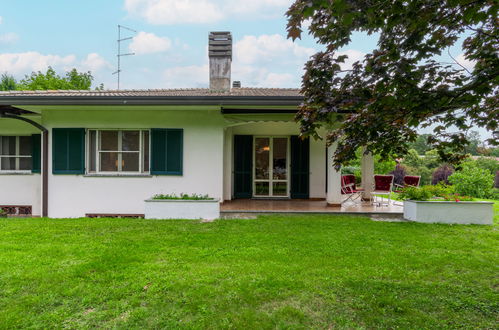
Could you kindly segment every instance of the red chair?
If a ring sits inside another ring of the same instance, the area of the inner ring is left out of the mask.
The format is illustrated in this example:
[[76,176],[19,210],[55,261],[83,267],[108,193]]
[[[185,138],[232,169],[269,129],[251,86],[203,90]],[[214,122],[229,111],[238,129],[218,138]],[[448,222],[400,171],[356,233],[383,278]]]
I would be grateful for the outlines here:
[[394,191],[397,192],[401,192],[403,188],[411,186],[414,187],[419,187],[420,183],[420,176],[404,176],[402,185],[396,184],[394,184],[395,188]]
[[392,194],[394,176],[392,175],[374,175],[374,185],[372,194],[373,196],[377,195],[381,195],[381,201],[379,202],[375,202],[377,203],[381,206],[382,205],[384,200],[384,196],[387,196],[388,201],[387,204],[388,206],[391,202],[391,192]]
[[355,181],[355,177],[352,173],[347,175],[342,175],[341,180],[341,194],[344,195],[348,195],[348,197],[342,202],[344,203],[348,201],[350,201],[354,203],[360,202],[361,200],[363,189],[361,188],[357,188],[356,185]]

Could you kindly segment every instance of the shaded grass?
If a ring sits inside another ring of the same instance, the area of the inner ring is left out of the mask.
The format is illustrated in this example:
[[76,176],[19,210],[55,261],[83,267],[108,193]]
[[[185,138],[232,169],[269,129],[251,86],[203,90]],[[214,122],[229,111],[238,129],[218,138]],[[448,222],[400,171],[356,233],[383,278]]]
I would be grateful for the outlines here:
[[497,325],[499,308],[498,281],[499,261],[498,206],[496,202],[496,226],[460,226],[372,222],[368,218],[349,216],[266,216],[253,220],[225,220],[208,223],[192,221],[113,219],[9,219],[0,221],[0,328],[98,327],[139,328],[179,327],[198,328],[274,328],[383,327],[422,328],[467,327],[492,328]]

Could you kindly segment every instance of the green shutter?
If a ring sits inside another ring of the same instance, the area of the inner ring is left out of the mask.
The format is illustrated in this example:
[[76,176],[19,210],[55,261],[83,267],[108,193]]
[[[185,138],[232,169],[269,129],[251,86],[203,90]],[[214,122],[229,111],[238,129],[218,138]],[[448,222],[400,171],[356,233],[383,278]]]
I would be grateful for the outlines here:
[[151,129],[151,174],[156,175],[183,175],[183,129],[156,129]]
[[234,138],[234,198],[252,198],[252,180],[253,158],[253,136],[249,135],[235,135]]
[[310,142],[308,138],[303,140],[297,136],[291,136],[291,198],[298,199],[309,199],[309,184]]
[[53,174],[85,174],[85,128],[54,128],[52,131],[52,148],[53,166],[52,170]]
[[32,137],[32,150],[31,154],[32,158],[32,173],[41,173],[41,134],[33,134]]

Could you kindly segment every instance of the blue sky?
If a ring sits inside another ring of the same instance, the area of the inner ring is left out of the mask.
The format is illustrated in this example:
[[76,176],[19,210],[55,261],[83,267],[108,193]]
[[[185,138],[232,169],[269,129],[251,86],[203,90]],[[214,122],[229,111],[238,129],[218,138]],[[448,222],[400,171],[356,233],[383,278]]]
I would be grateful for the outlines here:
[[[74,67],[80,70],[93,71],[95,85],[103,83],[107,89],[116,89],[116,77],[111,74],[116,70],[117,36],[117,24],[125,25],[137,31],[132,41],[124,43],[124,52],[136,52],[135,56],[122,58],[121,89],[175,88],[180,87],[208,87],[208,75],[207,40],[209,31],[231,31],[234,39],[234,51],[232,79],[242,81],[243,87],[299,87],[304,63],[313,53],[321,48],[307,35],[294,43],[286,38],[286,23],[285,12],[293,0],[253,0],[249,1],[219,0],[104,0],[67,1],[61,0],[30,0],[14,1],[0,0],[0,72],[9,72],[19,79],[34,71],[45,70],[49,64],[61,73]],[[376,45],[376,37],[357,34],[343,51],[351,57],[349,63],[359,59]],[[460,51],[453,51],[455,56],[459,56]]]
[[[221,0],[101,0],[72,1],[54,0],[32,0],[14,1],[0,0],[0,72],[9,72],[19,79],[33,71],[44,70],[51,64],[59,73],[75,67],[81,70],[92,70],[96,84],[102,83],[109,89],[116,89],[116,77],[111,74],[116,70],[117,24],[128,26],[138,31],[133,41],[124,43],[124,52],[135,51],[135,56],[123,58],[122,88],[140,88],[206,87],[208,83],[207,62],[207,38],[210,31],[232,31],[234,41],[233,80],[241,80],[243,86],[268,87],[299,87],[303,64],[320,47],[308,35],[294,43],[286,39],[286,21],[284,14],[292,0],[255,0],[248,2]],[[375,45],[375,39],[357,36],[347,50],[356,59]]]
[[[20,0],[16,1],[0,0],[0,73],[7,72],[20,79],[33,71],[45,71],[49,65],[61,74],[75,67],[81,71],[91,71],[95,78],[94,86],[103,83],[106,89],[116,89],[116,76],[111,74],[116,70],[117,36],[117,24],[125,25],[137,31],[132,41],[124,43],[123,52],[135,52],[136,56],[123,57],[121,83],[121,89],[190,88],[208,86],[208,66],[207,47],[209,31],[231,31],[234,42],[232,80],[240,80],[243,87],[300,87],[303,65],[310,56],[322,47],[305,33],[301,41],[292,42],[286,38],[286,19],[284,15],[292,0],[92,0],[79,1],[57,0]],[[376,36],[356,34],[349,45],[341,51],[350,56],[346,65],[360,59],[376,45]],[[460,47],[456,46],[450,50],[462,65],[472,68],[472,64],[463,57]],[[445,51],[441,60],[451,62]],[[484,130],[480,130],[481,136],[490,136]]]

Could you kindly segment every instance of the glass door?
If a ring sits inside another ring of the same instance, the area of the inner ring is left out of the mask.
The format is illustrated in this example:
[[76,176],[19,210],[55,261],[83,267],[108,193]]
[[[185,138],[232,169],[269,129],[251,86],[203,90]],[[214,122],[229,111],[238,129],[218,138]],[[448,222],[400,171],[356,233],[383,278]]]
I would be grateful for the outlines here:
[[289,197],[289,156],[289,137],[254,137],[254,188],[254,197]]

